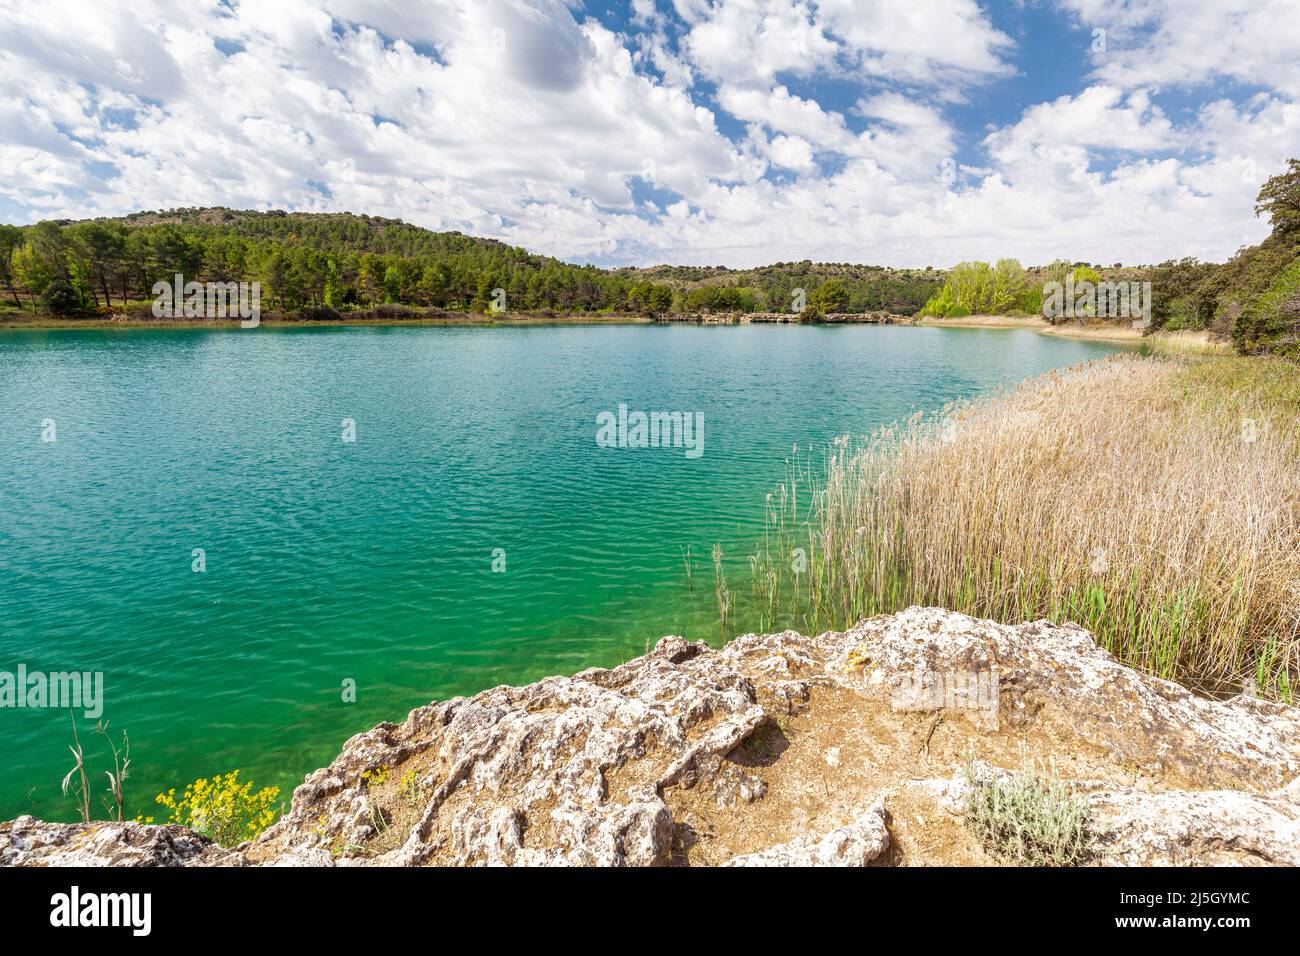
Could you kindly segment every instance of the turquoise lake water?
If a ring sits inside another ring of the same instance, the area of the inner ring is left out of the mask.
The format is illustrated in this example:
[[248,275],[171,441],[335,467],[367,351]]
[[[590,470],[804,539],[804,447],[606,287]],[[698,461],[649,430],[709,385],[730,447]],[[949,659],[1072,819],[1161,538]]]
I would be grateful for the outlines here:
[[[1113,346],[1040,336],[1028,331],[857,326],[821,327],[556,326],[517,328],[358,328],[0,332],[0,671],[102,671],[105,718],[132,738],[129,812],[151,812],[157,791],[235,768],[288,794],[306,772],[330,762],[347,736],[435,699],[626,660],[666,633],[713,639],[719,634],[709,551],[720,542],[733,585],[747,581],[747,558],[761,532],[765,495],[783,479],[792,447],[807,448],[1038,373],[1114,352]],[[71,820],[75,811],[58,786],[71,764],[69,714],[55,709],[0,709],[6,772],[0,776],[0,820],[22,813]],[[682,448],[604,448],[596,443],[598,414],[630,410],[700,412],[705,423],[703,455],[689,459]],[[105,787],[105,752],[78,716],[95,790]],[[682,548],[694,554],[695,590],[687,588]],[[356,702],[343,701],[344,680],[356,681]],[[194,549],[205,551],[206,571],[193,571]],[[505,552],[505,573],[493,571],[495,548]],[[355,442],[344,441],[344,419],[355,422]],[[47,418],[56,441],[41,441]]]

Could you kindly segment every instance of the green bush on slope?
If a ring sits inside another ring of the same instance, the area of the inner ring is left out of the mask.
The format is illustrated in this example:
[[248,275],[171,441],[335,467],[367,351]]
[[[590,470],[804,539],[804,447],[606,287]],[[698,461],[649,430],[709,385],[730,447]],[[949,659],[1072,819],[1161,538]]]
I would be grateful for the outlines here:
[[1233,341],[1239,351],[1248,354],[1272,353],[1300,360],[1300,257],[1275,276],[1265,291],[1244,308],[1233,327]]

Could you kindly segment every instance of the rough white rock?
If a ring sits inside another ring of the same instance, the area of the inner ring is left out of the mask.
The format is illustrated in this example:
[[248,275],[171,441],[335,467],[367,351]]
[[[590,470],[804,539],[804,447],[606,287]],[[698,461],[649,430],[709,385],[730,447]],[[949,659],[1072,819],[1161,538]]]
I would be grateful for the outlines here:
[[129,867],[154,866],[218,866],[243,865],[243,854],[222,848],[209,839],[178,825],[155,826],[129,822],[60,824],[37,821],[28,814],[0,825],[0,866],[106,866]]
[[1132,765],[1150,773],[1176,773],[1196,785],[1258,789],[1280,787],[1300,773],[1300,708],[1241,696],[1225,702],[1205,699],[1172,682],[1142,675],[1097,646],[1089,632],[1076,626],[1036,622],[1011,627],[935,608],[912,608],[898,614],[871,618],[844,634],[819,637],[830,653],[829,668],[837,673],[857,673],[863,690],[884,693],[907,677],[920,673],[967,674],[991,671],[997,674],[999,726],[1006,731],[1033,725],[1106,749],[1115,762]]
[[1128,789],[1098,792],[1089,798],[1101,847],[1100,862],[1113,865],[1202,865],[1247,864],[1300,865],[1300,806],[1283,791],[1262,795],[1231,791],[1178,791],[1148,792]]
[[851,823],[831,830],[825,834],[805,836],[760,852],[733,857],[724,866],[755,867],[862,867],[875,861],[889,848],[890,838],[882,806],[878,804]]
[[[688,666],[709,649],[672,636],[661,641],[651,653],[612,670],[588,670],[571,677],[553,677],[522,688],[499,687],[475,696],[417,709],[403,725],[384,725],[350,740],[332,766],[314,774],[295,792],[292,811],[263,837],[265,843],[287,847],[302,842],[360,844],[374,836],[373,817],[362,773],[424,754],[434,758],[437,784],[403,846],[385,861],[418,865],[446,848],[451,861],[462,864],[652,865],[664,862],[672,849],[674,822],[661,794],[665,787],[690,788],[718,776],[724,757],[766,718],[749,682],[730,669],[703,670]],[[537,833],[544,834],[545,846],[528,845]],[[737,787],[742,800],[757,787]]]

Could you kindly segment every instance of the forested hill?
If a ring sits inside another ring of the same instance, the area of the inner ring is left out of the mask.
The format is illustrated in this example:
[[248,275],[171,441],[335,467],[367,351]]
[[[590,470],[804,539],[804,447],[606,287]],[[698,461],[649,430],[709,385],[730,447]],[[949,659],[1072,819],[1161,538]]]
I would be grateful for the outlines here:
[[813,301],[818,288],[834,278],[822,297],[838,311],[890,311],[912,314],[938,289],[943,277],[936,272],[805,262],[741,271],[722,268],[662,267],[646,270],[578,266],[498,242],[451,232],[433,232],[401,221],[347,213],[305,213],[246,211],[214,207],[137,213],[113,219],[46,221],[28,227],[0,226],[0,279],[10,304],[53,313],[102,312],[150,299],[152,285],[179,272],[189,281],[260,281],[264,308],[284,313],[365,308],[387,303],[478,312],[489,308],[495,288],[505,290],[505,306],[512,311],[665,313],[671,311],[784,311],[791,308],[797,288]]

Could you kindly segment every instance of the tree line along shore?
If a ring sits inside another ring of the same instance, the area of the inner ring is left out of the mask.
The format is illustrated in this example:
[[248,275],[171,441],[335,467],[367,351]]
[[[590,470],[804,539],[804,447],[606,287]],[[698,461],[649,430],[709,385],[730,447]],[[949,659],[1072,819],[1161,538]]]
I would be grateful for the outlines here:
[[[986,315],[1027,318],[1043,315],[1043,288],[1053,282],[1151,284],[1144,331],[1203,332],[1247,354],[1271,353],[1300,358],[1300,160],[1291,159],[1286,169],[1264,183],[1254,211],[1269,218],[1273,231],[1261,244],[1242,248],[1224,264],[1188,258],[1138,266],[1062,261],[1027,268],[1014,259],[960,263],[950,268],[899,269],[843,263],[781,262],[754,269],[696,266],[606,269],[576,265],[492,240],[428,230],[396,220],[352,214],[189,208],[88,220],[49,220],[26,226],[0,225],[0,325],[145,324],[157,321],[151,311],[155,283],[172,283],[177,275],[199,283],[259,283],[262,313],[275,322],[398,322],[679,320],[721,322],[789,315],[800,321],[929,319],[941,322]],[[1106,316],[1084,314],[1055,324],[1085,325]]]

